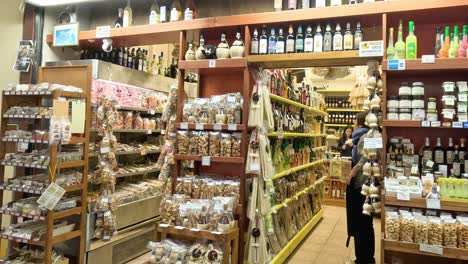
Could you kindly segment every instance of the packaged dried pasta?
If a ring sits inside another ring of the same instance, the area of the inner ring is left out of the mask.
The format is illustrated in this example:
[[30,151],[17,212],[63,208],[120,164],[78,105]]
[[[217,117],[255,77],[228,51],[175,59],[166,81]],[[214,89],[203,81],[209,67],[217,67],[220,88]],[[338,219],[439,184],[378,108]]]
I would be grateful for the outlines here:
[[232,148],[231,135],[228,133],[223,133],[221,134],[220,151],[220,156],[227,157],[231,157]]
[[444,219],[443,222],[443,246],[448,247],[456,248],[458,243],[457,242],[457,228],[458,228],[457,224],[457,220],[453,218],[449,218],[451,219]]
[[415,225],[414,227],[414,216],[410,214],[402,214],[400,218],[400,241],[407,242],[413,242]]
[[189,135],[187,131],[178,131],[177,134],[177,153],[182,155],[186,155],[188,154],[189,142]]
[[419,243],[428,244],[428,234],[429,226],[427,217],[422,215],[416,215],[414,221],[414,241],[415,243]]
[[216,157],[220,156],[220,150],[221,136],[220,132],[210,132],[209,145],[209,152],[210,156]]
[[231,142],[232,140],[231,147],[231,156],[234,157],[241,157],[241,152],[242,134],[240,133],[233,133],[231,137]]
[[400,221],[398,213],[394,212],[390,212],[386,214],[385,221],[385,238],[389,240],[399,241],[400,229]]
[[442,246],[443,242],[443,225],[442,221],[439,217],[431,216],[427,219],[429,219],[428,234],[428,243],[431,245],[435,245]]
[[209,142],[210,138],[210,133],[206,131],[200,131],[198,141],[198,151],[199,155],[204,156],[209,156],[210,154]]
[[193,155],[198,155],[198,145],[200,132],[198,131],[190,131],[192,132],[188,132],[189,136],[188,153],[188,154]]

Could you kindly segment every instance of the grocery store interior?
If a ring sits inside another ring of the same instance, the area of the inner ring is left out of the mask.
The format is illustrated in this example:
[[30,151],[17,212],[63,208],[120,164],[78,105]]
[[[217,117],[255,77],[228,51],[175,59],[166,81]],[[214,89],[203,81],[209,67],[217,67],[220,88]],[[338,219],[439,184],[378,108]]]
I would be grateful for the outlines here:
[[148,0],[8,0],[0,9],[0,30],[3,58],[0,62],[1,115],[0,128],[0,263],[11,264],[268,264],[461,264],[468,263],[468,0],[460,0]]

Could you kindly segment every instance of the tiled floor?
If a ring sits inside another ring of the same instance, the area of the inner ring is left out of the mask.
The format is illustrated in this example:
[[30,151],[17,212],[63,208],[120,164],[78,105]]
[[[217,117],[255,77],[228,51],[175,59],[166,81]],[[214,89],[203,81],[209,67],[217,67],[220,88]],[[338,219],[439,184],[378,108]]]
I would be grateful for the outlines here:
[[[346,212],[345,208],[340,207],[326,206],[323,219],[296,250],[294,254],[288,260],[287,264],[342,264],[354,258],[354,242],[351,240],[349,249],[345,245],[347,237],[346,216]],[[379,264],[380,248],[380,219],[374,219],[374,229],[376,236],[376,260]],[[149,258],[149,254],[146,255],[132,261],[127,264],[141,264],[146,262]]]
[[[346,222],[346,209],[341,207],[326,206],[323,219],[296,250],[294,254],[288,259],[288,264],[342,264],[351,259],[354,259],[354,244],[352,238],[351,240],[349,248],[346,248],[347,231]],[[380,248],[380,219],[374,219],[374,229],[376,237],[376,260],[379,264]]]

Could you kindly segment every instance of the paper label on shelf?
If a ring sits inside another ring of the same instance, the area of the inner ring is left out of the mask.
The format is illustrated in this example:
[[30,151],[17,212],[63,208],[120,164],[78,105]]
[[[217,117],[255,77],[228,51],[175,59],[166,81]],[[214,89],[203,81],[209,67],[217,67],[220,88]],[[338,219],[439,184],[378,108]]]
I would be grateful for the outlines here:
[[18,143],[17,147],[17,151],[21,153],[23,153],[28,149],[29,145],[28,143]]
[[397,194],[397,200],[408,201],[410,200],[410,194],[411,193],[407,192],[398,191]]
[[222,125],[220,124],[214,124],[213,126],[213,130],[216,130],[221,131],[222,129]]
[[140,156],[144,156],[148,154],[147,153],[146,149],[142,149],[140,154],[142,155]]
[[161,134],[164,135],[166,134],[166,130],[161,130]]
[[108,26],[100,26],[96,27],[96,38],[109,38],[111,35],[111,29],[110,25],[106,25]]
[[422,121],[421,123],[421,127],[430,127],[431,126],[431,122],[429,121]]
[[277,133],[278,140],[279,139],[283,139],[284,138],[284,134],[282,130],[279,130]]
[[196,123],[195,125],[195,129],[198,130],[204,130],[204,124],[202,123]]
[[431,127],[440,127],[441,126],[441,122],[439,121],[431,121]]
[[426,199],[426,208],[429,209],[441,209],[441,204],[439,199]]
[[209,156],[202,156],[202,166],[210,166],[211,164],[211,157]]
[[149,114],[154,115],[155,114],[155,110],[149,110]]
[[413,165],[411,168],[411,174],[413,175],[417,175],[419,171],[418,170],[418,166]]
[[434,162],[430,160],[429,160],[426,162],[426,166],[430,168],[432,168],[434,166]]
[[231,131],[236,131],[237,129],[237,124],[228,124],[228,130]]
[[383,56],[384,52],[384,44],[383,40],[378,40],[380,41],[361,41],[359,45],[359,56],[362,57],[374,57]]
[[181,226],[175,226],[175,229],[180,230],[182,230],[186,228],[182,226]]
[[422,63],[425,64],[431,64],[435,63],[435,55],[422,55]]
[[148,135],[152,134],[153,131],[151,130],[147,130],[147,134],[150,134]]
[[404,59],[401,59],[397,60],[388,60],[387,62],[387,66],[388,70],[405,70],[405,61]]
[[45,207],[50,210],[53,210],[56,205],[66,192],[65,189],[64,189],[55,183],[51,183],[45,190],[43,194],[41,195],[37,201],[37,203]]
[[458,94],[458,101],[461,102],[467,102],[468,100],[468,94]]
[[438,246],[423,244],[419,244],[419,250],[422,252],[426,252],[435,254],[439,255],[443,255],[443,248]]
[[216,68],[216,60],[209,60],[209,68]]
[[160,227],[163,227],[166,228],[170,226],[167,224],[159,224]]
[[186,122],[182,122],[184,123],[180,123],[180,129],[182,129],[187,130],[188,128],[188,123]]
[[463,122],[453,122],[452,125],[453,128],[463,128]]
[[364,149],[376,149],[383,148],[383,143],[382,138],[365,138],[364,141]]
[[191,228],[190,230],[194,232],[198,232],[202,229],[195,228]]
[[100,150],[101,154],[105,154],[110,152],[110,147],[102,147],[104,148],[100,148]]

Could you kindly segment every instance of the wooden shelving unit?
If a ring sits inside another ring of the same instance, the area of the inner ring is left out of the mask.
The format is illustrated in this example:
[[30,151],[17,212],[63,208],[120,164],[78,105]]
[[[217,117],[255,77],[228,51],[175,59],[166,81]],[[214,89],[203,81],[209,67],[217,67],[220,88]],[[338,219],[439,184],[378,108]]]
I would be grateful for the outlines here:
[[[15,139],[3,138],[0,147],[0,157],[4,157],[6,153],[16,152],[16,143],[39,144],[49,145],[50,162],[48,166],[28,166],[28,164],[11,164],[2,162],[0,173],[3,182],[5,175],[5,165],[45,169],[49,175],[49,182],[55,182],[57,169],[64,168],[79,168],[82,174],[82,184],[64,187],[66,192],[78,192],[81,197],[81,206],[58,212],[50,211],[45,215],[23,214],[2,210],[0,214],[11,216],[14,224],[20,218],[44,221],[47,227],[44,239],[39,241],[35,240],[21,239],[5,235],[0,236],[14,244],[9,246],[24,244],[42,247],[45,253],[44,263],[52,263],[52,251],[54,245],[78,238],[79,242],[76,248],[76,263],[84,263],[86,219],[87,197],[87,176],[88,172],[87,161],[89,153],[88,147],[90,134],[90,126],[89,119],[85,119],[85,133],[75,135],[68,144],[81,144],[83,151],[83,159],[78,161],[58,162],[59,143],[50,144],[46,141],[37,141],[29,139]],[[65,100],[76,99],[84,100],[86,104],[86,114],[90,116],[91,69],[87,66],[72,66],[68,67],[44,67],[39,69],[39,82],[57,83],[82,88],[84,93],[67,92],[63,91],[45,92],[2,92],[2,115],[9,108],[16,105],[20,102],[29,106],[41,106],[43,98],[50,97],[54,99],[65,98]],[[78,220],[73,231],[54,236],[53,232],[54,220],[61,219],[79,215]],[[3,185],[0,192],[0,203],[3,203],[3,191],[10,191],[15,192],[15,197],[20,198],[23,193],[40,195],[45,189],[38,190],[18,188],[10,188]],[[34,126],[38,128],[43,127],[48,130],[41,120],[34,120]],[[2,136],[8,129],[8,122],[2,122],[1,132]],[[19,176],[25,173],[24,170],[17,170],[15,174]]]
[[304,109],[314,114],[322,116],[326,115],[326,112],[308,106],[294,101],[277,95],[271,94],[270,95],[270,99],[288,104],[296,107]]
[[393,241],[382,239],[382,246],[384,250],[388,251],[405,252],[405,253],[420,254],[430,256],[442,257],[447,258],[461,260],[468,260],[468,250],[464,249],[444,247],[435,247],[441,249],[442,254],[439,254],[422,251],[420,250],[421,245],[416,243],[403,242],[397,241]]
[[411,121],[395,120],[383,120],[383,126],[388,127],[392,127],[411,128],[433,128],[452,129],[463,129],[463,127],[454,127],[432,126],[434,125],[423,127],[421,121],[417,121],[409,120]]
[[[412,198],[408,201],[398,200],[396,196],[385,195],[385,205],[410,207],[427,209],[426,199],[422,198]],[[440,210],[459,212],[468,212],[468,200],[462,201],[453,201],[449,199],[445,200],[443,198],[440,202]]]
[[383,70],[387,70],[389,75],[403,73],[423,71],[425,72],[436,71],[445,71],[468,70],[468,60],[465,58],[438,58],[432,63],[423,63],[422,59],[417,59],[405,60],[405,70],[397,71],[392,71],[388,69],[388,60],[383,60],[382,64]]
[[274,180],[277,179],[284,177],[296,172],[309,168],[322,163],[326,160],[323,159],[321,160],[315,161],[310,163],[295,167],[284,171],[280,173],[275,174],[273,177]]

